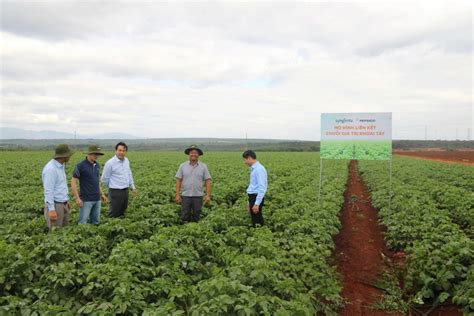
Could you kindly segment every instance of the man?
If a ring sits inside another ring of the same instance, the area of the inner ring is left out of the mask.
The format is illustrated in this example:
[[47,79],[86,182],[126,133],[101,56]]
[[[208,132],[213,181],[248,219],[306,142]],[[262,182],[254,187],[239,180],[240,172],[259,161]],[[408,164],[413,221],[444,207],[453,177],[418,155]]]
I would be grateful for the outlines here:
[[[100,187],[100,166],[97,161],[99,156],[105,155],[97,145],[90,145],[85,159],[76,165],[73,174],[71,181],[71,186],[77,205],[79,208],[79,224],[83,224],[89,221],[91,224],[98,225],[100,221],[101,199],[104,204],[107,200],[107,198]],[[78,193],[77,184],[78,179],[80,183],[80,194]]]
[[199,156],[203,156],[203,151],[196,146],[193,145],[185,150],[185,154],[189,156],[189,161],[185,162],[180,165],[175,177],[176,177],[176,203],[181,205],[181,219],[183,223],[199,221],[203,203],[203,185],[205,182],[206,194],[204,198],[204,203],[209,203],[211,196],[211,177],[207,165],[199,161]]
[[132,197],[135,198],[137,193],[129,161],[125,156],[129,147],[124,142],[119,142],[115,147],[115,155],[106,162],[101,180],[109,190],[109,195],[110,205],[108,215],[110,217],[123,217],[128,206],[129,192],[130,188],[132,191]]
[[60,227],[67,226],[69,222],[69,212],[71,208],[71,204],[69,200],[67,183],[65,171],[65,163],[68,162],[73,153],[72,149],[66,144],[56,145],[54,157],[44,166],[42,173],[42,179],[44,191],[44,199],[45,203],[44,214],[48,228],[51,230],[55,227]]
[[250,182],[248,187],[246,191],[248,195],[248,203],[247,208],[251,216],[252,222],[254,227],[258,224],[263,226],[264,222],[262,211],[264,204],[264,198],[267,188],[267,172],[263,165],[259,161],[255,160],[257,159],[256,153],[251,150],[248,150],[243,153],[244,163],[249,166],[251,170],[250,177]]

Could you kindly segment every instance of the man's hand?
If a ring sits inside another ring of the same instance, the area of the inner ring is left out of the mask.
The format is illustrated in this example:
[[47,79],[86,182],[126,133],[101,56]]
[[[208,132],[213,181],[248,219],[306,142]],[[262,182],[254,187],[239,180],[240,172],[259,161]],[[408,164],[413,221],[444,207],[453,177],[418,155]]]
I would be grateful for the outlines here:
[[181,196],[178,194],[175,196],[175,200],[177,204],[181,204],[182,202]]
[[135,190],[132,190],[132,198],[136,198],[137,194],[137,189],[133,189]]
[[102,192],[101,199],[102,203],[105,204],[107,203],[107,196],[103,193]]
[[51,210],[48,212],[48,216],[51,222],[55,222],[57,219],[57,212],[55,210]]
[[72,210],[72,203],[69,201],[67,201],[66,205],[68,209],[68,210]]
[[252,208],[253,213],[256,214],[259,212],[259,205],[254,205]]
[[205,204],[209,204],[209,203],[211,199],[212,198],[208,195],[207,194],[204,198],[204,202]]
[[83,202],[80,198],[76,198],[75,202],[76,200],[76,205],[80,208],[84,207],[83,206]]

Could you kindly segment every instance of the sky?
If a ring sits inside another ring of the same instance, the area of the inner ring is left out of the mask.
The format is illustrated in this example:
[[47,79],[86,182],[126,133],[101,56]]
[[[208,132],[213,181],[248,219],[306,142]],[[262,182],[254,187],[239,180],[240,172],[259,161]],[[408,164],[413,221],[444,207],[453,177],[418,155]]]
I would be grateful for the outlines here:
[[348,2],[236,2],[66,1],[1,1],[0,14],[1,109],[0,126],[37,130],[51,130],[89,134],[120,132],[146,138],[183,137],[215,137],[319,140],[321,112],[393,112],[393,139],[467,139],[469,131],[473,140],[473,7],[470,1]]

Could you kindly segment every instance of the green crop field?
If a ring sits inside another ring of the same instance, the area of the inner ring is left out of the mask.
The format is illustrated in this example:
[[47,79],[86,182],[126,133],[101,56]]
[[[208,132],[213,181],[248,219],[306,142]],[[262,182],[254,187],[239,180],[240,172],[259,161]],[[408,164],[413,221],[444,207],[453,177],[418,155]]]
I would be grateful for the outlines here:
[[368,160],[386,160],[390,159],[392,151],[392,141],[366,140],[325,140],[321,142],[321,157],[325,159],[345,159]]
[[[331,257],[335,246],[333,238],[341,228],[339,217],[348,175],[347,160],[325,160],[321,204],[316,203],[319,178],[319,153],[259,153],[259,160],[267,167],[269,184],[264,211],[266,226],[254,229],[245,208],[247,199],[245,189],[248,182],[248,167],[243,164],[240,153],[207,153],[201,158],[209,167],[213,180],[213,200],[204,210],[201,222],[184,225],[179,224],[179,207],[174,202],[174,176],[179,164],[188,158],[182,153],[132,152],[128,154],[138,190],[138,197],[131,202],[125,219],[110,219],[106,217],[107,207],[102,208],[101,225],[77,225],[78,213],[77,208],[72,212],[71,226],[48,233],[43,216],[41,170],[51,156],[51,152],[1,152],[0,164],[0,314],[44,315],[70,314],[183,315],[315,315],[318,311],[332,316],[342,306],[341,281]],[[407,254],[407,264],[403,277],[408,302],[421,303],[428,300],[452,301],[467,312],[474,312],[474,246],[473,237],[474,203],[474,171],[472,167],[396,157],[393,162],[393,190],[392,209],[387,208],[388,176],[387,161],[360,161],[359,168],[371,191],[373,204],[380,210],[380,219],[387,228],[386,243],[393,250],[404,249]],[[76,153],[66,167],[69,181],[73,165],[84,157]],[[110,152],[99,161],[103,164],[114,153]]]

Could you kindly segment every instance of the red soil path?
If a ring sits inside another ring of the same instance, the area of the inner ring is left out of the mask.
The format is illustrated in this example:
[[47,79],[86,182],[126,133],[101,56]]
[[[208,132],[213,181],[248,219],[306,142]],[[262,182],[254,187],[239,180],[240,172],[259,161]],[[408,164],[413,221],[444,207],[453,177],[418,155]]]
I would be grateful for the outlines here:
[[412,157],[443,162],[457,163],[461,163],[467,165],[474,165],[474,151],[470,150],[460,151],[455,151],[437,150],[434,149],[430,150],[395,150],[394,154]]
[[381,290],[373,286],[382,271],[384,263],[382,253],[388,257],[389,253],[385,246],[381,227],[378,223],[377,210],[372,207],[369,194],[357,170],[357,161],[351,161],[350,166],[348,184],[344,194],[345,202],[340,217],[342,224],[342,229],[335,239],[336,243],[335,257],[339,272],[342,277],[343,287],[342,295],[347,304],[338,314],[351,316],[366,315],[396,315],[374,309],[370,307],[382,294]]
[[[349,167],[349,176],[344,197],[345,201],[340,216],[342,227],[339,233],[335,238],[336,247],[334,253],[334,258],[336,262],[338,271],[342,278],[343,289],[342,295],[347,304],[344,308],[339,311],[339,315],[346,316],[398,316],[402,314],[390,313],[385,311],[373,309],[372,304],[378,301],[382,294],[382,290],[374,286],[381,273],[386,269],[390,269],[391,264],[403,264],[403,259],[389,251],[385,245],[383,237],[384,227],[378,224],[378,213],[371,203],[370,194],[357,169],[357,162],[352,160]],[[455,306],[446,304],[433,310],[428,306],[412,308],[407,315],[414,316],[421,316],[429,312],[428,316],[459,316],[463,314]]]

